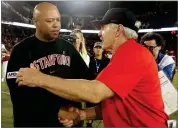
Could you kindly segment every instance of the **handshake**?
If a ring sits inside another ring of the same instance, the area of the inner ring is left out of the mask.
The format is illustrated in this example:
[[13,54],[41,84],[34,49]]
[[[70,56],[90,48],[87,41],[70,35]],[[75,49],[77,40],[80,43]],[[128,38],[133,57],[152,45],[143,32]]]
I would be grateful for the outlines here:
[[70,108],[61,108],[58,113],[58,118],[60,122],[61,123],[66,127],[70,127],[75,125],[77,124],[82,120],[86,119],[86,112],[83,110],[79,110],[78,108],[72,107],[68,107]]

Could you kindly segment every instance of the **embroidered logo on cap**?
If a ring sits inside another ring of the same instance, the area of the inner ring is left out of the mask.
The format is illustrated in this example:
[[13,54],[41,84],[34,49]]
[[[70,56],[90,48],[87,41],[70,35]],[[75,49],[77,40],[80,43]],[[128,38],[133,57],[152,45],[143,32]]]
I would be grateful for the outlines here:
[[111,20],[111,22],[117,22],[119,20]]

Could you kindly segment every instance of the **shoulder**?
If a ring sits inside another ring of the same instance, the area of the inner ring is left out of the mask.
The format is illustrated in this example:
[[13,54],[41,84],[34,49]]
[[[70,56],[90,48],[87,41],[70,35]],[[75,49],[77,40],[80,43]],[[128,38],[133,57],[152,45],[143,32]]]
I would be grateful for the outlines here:
[[[149,50],[148,50],[143,46],[135,41],[131,41],[133,42],[129,42],[122,45],[124,46],[119,47],[118,49],[111,59],[111,63],[112,62],[123,65],[142,66],[145,67],[145,68],[149,66],[150,64],[154,63],[155,60],[153,56]],[[156,62],[154,65],[156,66]]]
[[121,56],[125,58],[128,57],[132,60],[133,59],[137,59],[135,58],[139,59],[137,58],[142,59],[149,58],[153,59],[153,57],[150,51],[140,44],[134,40],[130,40],[132,41],[129,41],[125,43],[119,47],[115,54],[117,56]]
[[73,44],[70,42],[61,38],[57,38],[57,41],[56,39],[57,43],[59,43],[67,47],[74,48]]
[[32,36],[26,38],[19,42],[15,45],[14,46],[13,50],[14,49],[28,49],[30,45],[34,42],[35,38],[33,34]]
[[69,53],[71,57],[76,59],[77,56],[77,58],[81,57],[81,56],[74,46],[73,45],[72,43],[61,38],[58,38],[56,41],[58,45],[59,43],[59,47],[63,50],[64,50]]

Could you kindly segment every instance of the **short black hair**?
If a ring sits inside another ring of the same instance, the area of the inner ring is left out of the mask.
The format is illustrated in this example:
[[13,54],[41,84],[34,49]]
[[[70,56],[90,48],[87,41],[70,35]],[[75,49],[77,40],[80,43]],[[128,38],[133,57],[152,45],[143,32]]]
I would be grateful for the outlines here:
[[157,46],[161,46],[161,51],[164,52],[165,52],[165,40],[164,39],[160,34],[151,32],[149,33],[147,33],[141,37],[141,39],[140,43],[143,44],[144,44],[145,41],[155,40],[157,45]]

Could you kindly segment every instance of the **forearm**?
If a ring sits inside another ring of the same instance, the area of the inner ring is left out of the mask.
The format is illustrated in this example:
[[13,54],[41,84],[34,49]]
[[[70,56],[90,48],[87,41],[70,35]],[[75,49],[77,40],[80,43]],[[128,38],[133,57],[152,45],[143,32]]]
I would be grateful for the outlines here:
[[70,101],[80,102],[81,100],[80,99],[75,97],[71,95],[65,94],[67,93],[60,92],[60,95],[59,92],[53,89],[46,88],[46,90],[47,90],[52,93],[59,96],[64,98],[67,99],[72,100]]
[[97,90],[92,81],[84,80],[66,79],[62,79],[58,77],[56,77],[45,75],[43,80],[39,82],[40,86],[45,89],[50,91],[59,96],[70,100],[79,101],[95,102],[97,100],[96,91]]

